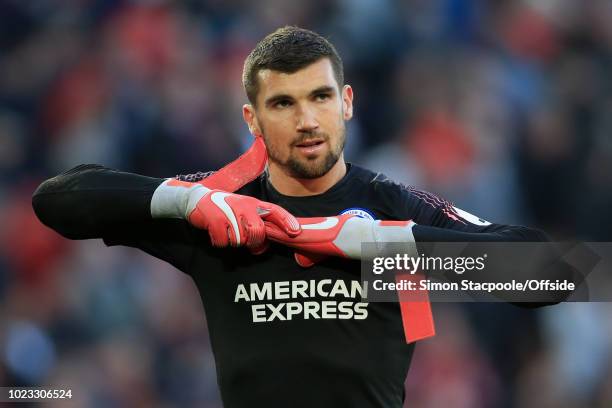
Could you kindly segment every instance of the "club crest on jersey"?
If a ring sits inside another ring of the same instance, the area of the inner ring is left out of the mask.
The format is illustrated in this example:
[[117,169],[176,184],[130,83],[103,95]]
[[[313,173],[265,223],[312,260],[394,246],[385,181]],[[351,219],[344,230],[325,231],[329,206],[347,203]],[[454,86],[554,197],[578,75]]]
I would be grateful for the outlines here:
[[375,219],[372,213],[366,209],[358,207],[352,207],[342,211],[339,215],[349,214],[351,215],[355,215],[361,218],[372,220],[374,220]]

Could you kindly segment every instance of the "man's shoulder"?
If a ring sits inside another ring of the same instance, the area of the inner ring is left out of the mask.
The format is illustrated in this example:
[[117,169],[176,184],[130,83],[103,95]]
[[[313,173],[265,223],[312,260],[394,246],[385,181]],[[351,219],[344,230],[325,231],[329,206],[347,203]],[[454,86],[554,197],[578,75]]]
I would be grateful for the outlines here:
[[355,166],[356,176],[365,183],[363,194],[368,196],[370,200],[380,206],[383,212],[393,217],[416,219],[423,223],[429,223],[436,213],[440,212],[448,215],[454,219],[458,217],[453,203],[433,193],[418,188],[412,185],[407,185],[396,181],[388,177],[382,173],[373,171],[359,166]]
[[352,170],[355,179],[364,184],[366,188],[370,188],[380,193],[387,192],[396,193],[405,192],[409,192],[413,187],[402,184],[393,180],[383,173],[372,170],[358,165],[352,164]]

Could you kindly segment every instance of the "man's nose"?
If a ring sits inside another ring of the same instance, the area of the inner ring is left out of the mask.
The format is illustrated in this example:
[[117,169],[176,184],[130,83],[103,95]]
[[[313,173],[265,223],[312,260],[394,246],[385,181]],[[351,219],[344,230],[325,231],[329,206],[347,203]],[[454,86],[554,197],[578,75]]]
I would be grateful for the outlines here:
[[311,131],[316,130],[319,126],[314,110],[306,106],[300,108],[298,112],[297,129],[295,129],[299,132],[307,132]]

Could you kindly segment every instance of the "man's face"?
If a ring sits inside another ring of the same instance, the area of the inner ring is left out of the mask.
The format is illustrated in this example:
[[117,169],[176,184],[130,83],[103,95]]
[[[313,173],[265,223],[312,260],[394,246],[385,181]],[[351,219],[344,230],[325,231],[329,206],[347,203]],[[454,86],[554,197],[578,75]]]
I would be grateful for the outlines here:
[[291,177],[312,179],[323,176],[334,166],[342,155],[345,141],[345,121],[352,117],[352,89],[347,85],[340,90],[335,78],[331,62],[326,57],[294,73],[285,73],[269,70],[261,70],[258,74],[259,91],[257,97],[257,108],[245,104],[243,114],[252,132],[263,135],[271,165],[277,165]]

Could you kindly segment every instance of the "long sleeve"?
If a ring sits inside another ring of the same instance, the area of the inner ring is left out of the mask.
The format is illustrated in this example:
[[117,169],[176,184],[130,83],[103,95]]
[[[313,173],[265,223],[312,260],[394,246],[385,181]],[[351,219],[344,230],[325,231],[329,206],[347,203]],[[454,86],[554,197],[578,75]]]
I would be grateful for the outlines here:
[[155,190],[164,180],[109,169],[99,165],[80,165],[42,183],[33,194],[32,202],[35,213],[43,223],[68,239],[80,239],[101,238],[131,224],[152,222],[150,207],[151,198]]
[[[475,279],[494,280],[510,277],[518,279],[563,280],[571,281],[579,285],[585,280],[580,273],[562,260],[562,255],[550,241],[548,235],[539,229],[523,226],[492,223],[456,207],[450,202],[430,193],[409,187],[403,189],[402,197],[408,217],[417,223],[411,231],[420,253],[428,254],[430,246],[426,243],[452,242],[475,243],[465,248],[464,255],[479,255],[484,247],[479,244],[484,242],[521,243],[532,243],[541,242],[550,244],[539,244],[537,253],[538,267],[520,268],[513,267],[512,259],[505,258],[489,259],[489,274],[475,275]],[[558,292],[551,297],[550,293],[542,291],[536,298],[546,300],[539,303],[530,301],[510,302],[522,307],[535,307],[560,302],[569,296],[571,292]],[[523,256],[509,250],[507,256],[521,261]],[[461,277],[451,273],[446,276],[451,280],[457,280]],[[521,299],[521,294],[513,293],[510,299]]]
[[543,231],[533,228],[522,226],[518,226],[497,224],[493,224],[487,228],[478,228],[476,226],[462,230],[424,225],[416,225],[413,229],[413,233],[417,242],[546,242],[551,240]]
[[[167,218],[155,219],[151,216],[151,199],[156,189],[164,180],[110,169],[97,165],[88,164],[79,166],[43,182],[34,193],[32,201],[35,213],[44,224],[69,239],[83,239],[102,238],[107,246],[121,245],[137,248],[171,264],[180,270],[189,273],[197,235],[193,228],[184,220]],[[199,244],[205,244],[205,240]]]

